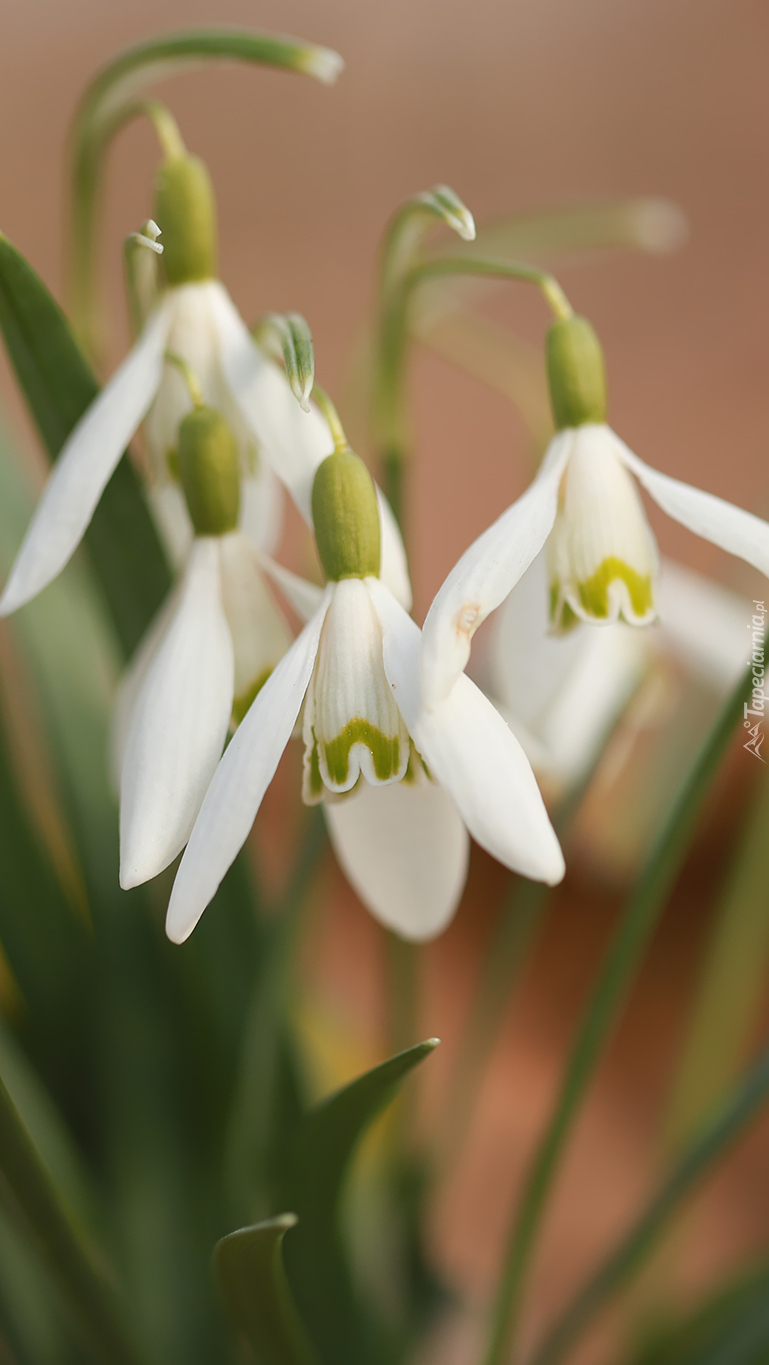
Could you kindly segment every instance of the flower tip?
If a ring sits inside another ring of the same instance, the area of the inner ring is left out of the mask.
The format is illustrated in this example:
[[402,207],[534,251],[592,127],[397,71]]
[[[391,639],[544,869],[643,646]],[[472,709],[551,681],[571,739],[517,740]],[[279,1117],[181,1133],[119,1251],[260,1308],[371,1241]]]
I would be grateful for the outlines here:
[[465,210],[463,214],[457,216],[456,230],[461,239],[467,242],[471,242],[475,240],[476,236],[476,225],[473,217],[469,210]]
[[329,85],[334,85],[345,66],[344,59],[335,50],[323,47],[311,47],[304,52],[301,67],[304,74],[311,75],[323,83]]
[[178,913],[174,914],[172,907],[169,904],[165,926],[165,933],[170,942],[180,946],[189,938],[197,921],[190,922],[189,918],[182,918]]

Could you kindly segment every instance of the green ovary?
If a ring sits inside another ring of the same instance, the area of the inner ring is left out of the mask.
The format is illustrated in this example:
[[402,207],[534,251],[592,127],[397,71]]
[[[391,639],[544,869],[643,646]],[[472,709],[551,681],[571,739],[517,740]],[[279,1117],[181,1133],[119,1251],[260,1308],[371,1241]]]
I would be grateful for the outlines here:
[[588,580],[576,585],[582,607],[588,615],[597,619],[607,619],[610,615],[609,588],[614,581],[621,580],[627,587],[634,617],[643,618],[652,614],[654,604],[651,575],[643,576],[615,556],[609,556]]
[[350,751],[355,744],[362,744],[370,751],[376,777],[381,782],[389,781],[396,776],[400,768],[401,748],[399,735],[387,736],[380,729],[364,719],[357,717],[348,722],[339,734],[332,740],[322,744],[326,767],[331,783],[341,788],[347,783],[349,777]]

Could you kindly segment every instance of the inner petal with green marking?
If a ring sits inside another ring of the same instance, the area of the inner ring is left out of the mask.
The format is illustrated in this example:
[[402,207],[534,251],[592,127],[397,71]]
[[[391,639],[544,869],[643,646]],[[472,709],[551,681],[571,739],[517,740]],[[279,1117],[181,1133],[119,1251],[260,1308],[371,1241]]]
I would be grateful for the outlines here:
[[621,619],[632,625],[646,625],[655,619],[655,586],[658,564],[657,548],[635,483],[617,454],[615,437],[608,427],[596,423],[575,430],[570,458],[563,478],[557,517],[547,545],[550,574],[550,618],[555,631],[568,632],[579,620],[606,624]]
[[304,800],[311,805],[328,795],[350,792],[361,777],[372,786],[399,781],[407,774],[411,743],[384,671],[381,628],[364,580],[351,578],[338,581],[322,630],[317,660],[305,703],[303,729],[305,744]]

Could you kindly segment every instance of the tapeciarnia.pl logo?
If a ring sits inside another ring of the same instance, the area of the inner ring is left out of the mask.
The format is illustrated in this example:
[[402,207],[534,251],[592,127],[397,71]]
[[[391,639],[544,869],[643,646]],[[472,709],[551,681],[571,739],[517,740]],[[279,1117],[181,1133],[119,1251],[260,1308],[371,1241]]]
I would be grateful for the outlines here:
[[752,669],[753,685],[750,700],[744,704],[744,728],[749,732],[749,737],[742,747],[765,763],[760,751],[764,737],[762,726],[765,712],[766,696],[764,689],[765,676],[764,625],[767,613],[764,602],[753,600],[755,611],[747,627],[751,632],[751,654],[747,665]]

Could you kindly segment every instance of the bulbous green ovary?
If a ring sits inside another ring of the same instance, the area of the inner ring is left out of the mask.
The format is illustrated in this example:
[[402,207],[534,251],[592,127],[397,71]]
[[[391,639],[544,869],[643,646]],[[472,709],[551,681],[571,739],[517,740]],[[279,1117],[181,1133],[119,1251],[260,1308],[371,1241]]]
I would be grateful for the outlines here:
[[576,585],[580,602],[586,614],[597,619],[607,619],[611,613],[609,590],[612,583],[618,580],[624,582],[628,590],[633,614],[636,618],[645,618],[652,614],[654,607],[654,596],[651,576],[640,574],[614,555],[605,559],[589,579]]
[[[355,744],[362,744],[370,751],[376,777],[381,782],[387,782],[398,774],[401,763],[401,743],[399,735],[387,736],[380,729],[358,716],[352,719],[333,740],[322,743],[323,755],[330,780],[338,787],[343,787],[348,782],[350,766],[350,751]],[[313,755],[312,776],[315,776],[315,755]]]

